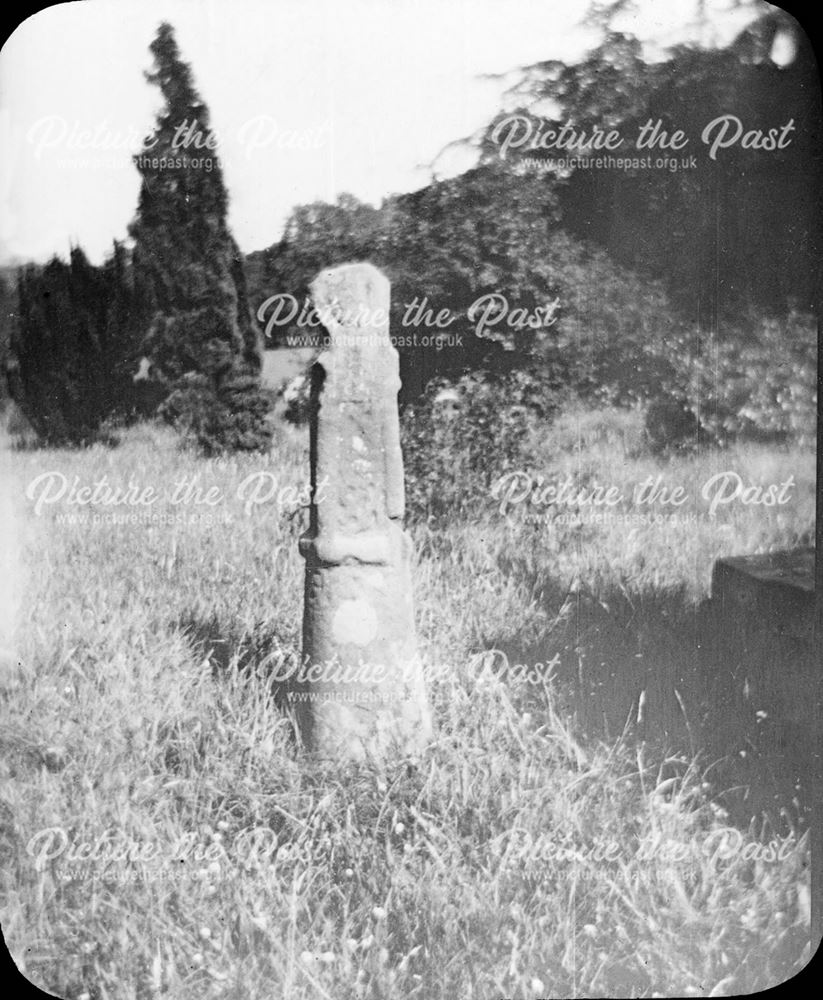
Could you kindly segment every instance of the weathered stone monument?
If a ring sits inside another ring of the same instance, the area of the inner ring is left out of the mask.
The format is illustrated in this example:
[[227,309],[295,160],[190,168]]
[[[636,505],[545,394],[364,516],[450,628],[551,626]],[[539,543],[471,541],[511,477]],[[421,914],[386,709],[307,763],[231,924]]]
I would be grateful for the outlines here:
[[382,758],[392,747],[409,754],[423,747],[431,735],[431,720],[414,627],[410,571],[411,543],[403,529],[404,483],[397,404],[400,385],[398,355],[389,338],[389,281],[370,264],[354,263],[321,272],[311,286],[313,303],[332,341],[312,369],[310,442],[312,496],[309,528],[299,545],[306,562],[303,633],[304,700],[299,702],[297,720],[303,744],[322,757]]

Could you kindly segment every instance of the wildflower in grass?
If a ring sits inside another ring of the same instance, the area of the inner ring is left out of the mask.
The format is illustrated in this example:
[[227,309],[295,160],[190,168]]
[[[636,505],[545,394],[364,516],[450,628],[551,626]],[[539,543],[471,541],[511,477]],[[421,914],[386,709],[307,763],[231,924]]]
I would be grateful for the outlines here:
[[531,979],[530,988],[537,994],[541,994],[545,991],[545,987],[543,982],[539,977],[535,977]]
[[199,929],[199,935],[201,939],[206,940],[210,939],[211,935],[211,931],[209,927],[204,926]]
[[310,967],[315,965],[316,959],[313,953],[307,950],[301,953],[300,958],[301,962],[306,966]]
[[204,961],[204,957],[202,953],[196,951],[191,957],[192,964],[196,966],[201,966]]
[[379,921],[385,919],[387,914],[385,909],[379,906],[375,906],[372,911],[372,914],[375,919]]

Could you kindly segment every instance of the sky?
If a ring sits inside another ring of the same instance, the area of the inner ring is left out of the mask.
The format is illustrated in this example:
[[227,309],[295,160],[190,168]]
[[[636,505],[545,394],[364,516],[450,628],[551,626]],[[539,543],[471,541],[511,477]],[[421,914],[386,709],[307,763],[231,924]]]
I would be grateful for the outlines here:
[[[318,200],[332,201],[343,191],[376,205],[388,194],[418,189],[437,177],[457,174],[474,164],[471,150],[449,145],[476,132],[500,107],[515,68],[548,58],[579,59],[596,37],[580,25],[588,0],[236,0],[77,0],[43,10],[19,26],[0,51],[0,263],[43,261],[78,244],[99,264],[115,239],[124,240],[137,204],[140,177],[130,158],[152,127],[160,93],[142,75],[152,66],[149,45],[161,20],[173,23],[183,58],[192,66],[197,88],[210,110],[230,199],[229,224],[243,252],[261,249],[278,239],[292,206]],[[624,25],[640,37],[663,43],[680,39],[697,0],[639,0],[638,10]],[[750,11],[723,13],[732,0],[706,0],[717,9],[709,29],[726,40],[752,16]]]

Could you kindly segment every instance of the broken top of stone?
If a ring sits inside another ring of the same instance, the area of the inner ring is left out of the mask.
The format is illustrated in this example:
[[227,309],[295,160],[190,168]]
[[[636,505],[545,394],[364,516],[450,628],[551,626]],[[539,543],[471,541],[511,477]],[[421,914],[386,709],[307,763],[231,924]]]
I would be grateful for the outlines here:
[[310,285],[311,295],[316,312],[329,333],[333,347],[344,336],[348,346],[365,345],[377,347],[391,346],[388,334],[390,293],[390,282],[377,268],[368,263],[353,263],[323,270]]

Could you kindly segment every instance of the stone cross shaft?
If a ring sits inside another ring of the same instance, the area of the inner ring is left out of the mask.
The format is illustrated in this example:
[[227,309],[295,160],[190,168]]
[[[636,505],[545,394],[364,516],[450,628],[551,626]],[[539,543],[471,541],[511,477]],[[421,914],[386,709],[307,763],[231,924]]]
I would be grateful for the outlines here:
[[431,735],[431,719],[415,635],[410,569],[411,541],[403,529],[404,483],[397,403],[400,382],[397,352],[389,338],[389,281],[372,265],[360,262],[322,271],[311,285],[313,304],[330,336],[330,346],[319,356],[312,371],[310,442],[312,498],[309,529],[300,541],[300,550],[306,561],[303,633],[303,699],[297,702],[297,721],[303,744],[323,757],[380,760],[392,749],[408,754],[421,750]]

